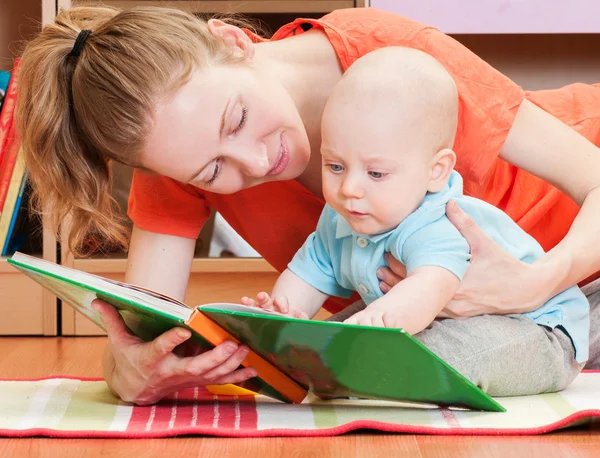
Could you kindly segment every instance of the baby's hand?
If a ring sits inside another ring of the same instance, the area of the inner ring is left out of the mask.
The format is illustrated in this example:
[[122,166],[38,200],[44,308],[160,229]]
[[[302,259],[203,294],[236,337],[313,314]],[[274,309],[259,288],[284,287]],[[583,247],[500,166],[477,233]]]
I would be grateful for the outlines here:
[[275,310],[275,306],[274,302],[270,296],[270,295],[265,292],[259,292],[256,297],[256,300],[245,296],[241,298],[241,303],[246,306],[255,307],[261,308],[267,310]]
[[304,319],[309,319],[308,315],[304,312],[302,310],[290,307],[287,298],[283,297],[271,298],[271,296],[265,292],[259,292],[257,296],[256,300],[246,297],[242,297],[241,302],[243,305],[261,308],[265,310],[277,311],[285,315],[291,316],[295,318]]
[[395,328],[400,328],[402,327],[396,315],[393,310],[388,310],[372,307],[368,307],[363,310],[353,315],[344,321],[344,323],[357,325],[378,327]]

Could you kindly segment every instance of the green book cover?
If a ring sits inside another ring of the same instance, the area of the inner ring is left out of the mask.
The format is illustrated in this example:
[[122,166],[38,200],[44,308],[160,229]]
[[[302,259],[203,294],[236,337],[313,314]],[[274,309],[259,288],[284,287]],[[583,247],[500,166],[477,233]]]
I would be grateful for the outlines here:
[[[189,326],[194,310],[174,300],[153,292],[65,267],[17,252],[7,261],[102,327],[100,317],[91,307],[92,299],[99,298],[118,308],[130,330],[143,339],[148,340],[175,326],[191,328],[196,343],[206,349],[212,348],[209,328],[221,331],[248,345],[252,351],[294,383],[324,399],[349,397],[423,403],[491,411],[505,411],[503,407],[403,330],[359,326],[340,323],[298,319],[235,304],[206,304],[197,308],[202,315],[209,318],[203,328]],[[272,383],[267,373],[257,367],[259,375],[240,386],[280,400],[290,400],[277,383]]]

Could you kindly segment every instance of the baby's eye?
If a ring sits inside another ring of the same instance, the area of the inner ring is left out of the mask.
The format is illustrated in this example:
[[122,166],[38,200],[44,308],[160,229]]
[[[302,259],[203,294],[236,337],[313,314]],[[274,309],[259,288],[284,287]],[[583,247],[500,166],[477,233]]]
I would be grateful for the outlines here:
[[387,175],[386,173],[380,172],[372,171],[368,173],[372,178],[379,179],[380,179]]
[[342,166],[338,164],[329,164],[327,166],[332,170],[330,171],[335,172],[337,173],[343,171],[343,166]]

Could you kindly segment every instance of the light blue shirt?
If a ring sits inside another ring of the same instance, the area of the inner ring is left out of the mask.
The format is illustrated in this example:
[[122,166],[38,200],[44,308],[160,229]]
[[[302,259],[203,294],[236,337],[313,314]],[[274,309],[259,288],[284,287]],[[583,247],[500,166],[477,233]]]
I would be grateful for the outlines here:
[[[316,231],[310,235],[288,266],[292,272],[323,293],[335,296],[348,297],[356,290],[367,305],[382,296],[376,272],[380,267],[385,266],[384,253],[388,251],[405,265],[408,273],[421,266],[437,266],[447,269],[461,280],[469,266],[470,254],[469,245],[445,215],[446,202],[455,200],[465,212],[470,215],[482,230],[511,255],[529,264],[544,255],[544,251],[537,241],[526,233],[505,213],[484,201],[463,195],[462,177],[454,170],[445,189],[437,193],[428,193],[419,207],[394,229],[384,233],[373,235],[362,235],[353,231],[347,221],[327,205],[321,214]],[[573,342],[578,363],[588,360],[589,344],[589,303],[578,287],[571,287],[548,301],[535,311],[523,314],[539,324],[552,328],[562,326]]]

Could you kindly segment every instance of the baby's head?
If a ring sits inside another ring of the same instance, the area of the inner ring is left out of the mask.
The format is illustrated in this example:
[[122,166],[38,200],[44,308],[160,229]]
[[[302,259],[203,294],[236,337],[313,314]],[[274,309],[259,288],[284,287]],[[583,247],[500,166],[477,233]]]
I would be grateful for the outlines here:
[[427,192],[438,192],[445,186],[455,163],[455,155],[452,148],[457,127],[458,99],[456,87],[451,76],[433,57],[414,49],[391,47],[377,50],[357,60],[346,72],[327,102],[322,119],[323,190],[327,202],[348,221],[355,231],[364,234],[377,234],[394,228],[418,207]]

